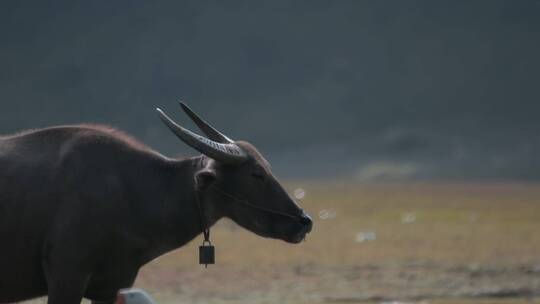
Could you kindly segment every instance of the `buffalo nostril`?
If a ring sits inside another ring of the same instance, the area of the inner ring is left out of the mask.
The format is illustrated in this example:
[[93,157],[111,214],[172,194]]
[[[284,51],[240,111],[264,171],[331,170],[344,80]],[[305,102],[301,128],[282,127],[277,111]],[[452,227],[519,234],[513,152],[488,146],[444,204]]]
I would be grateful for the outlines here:
[[301,224],[305,226],[306,230],[306,232],[310,232],[312,228],[313,224],[313,222],[310,216],[306,214],[305,214],[301,216],[300,219]]

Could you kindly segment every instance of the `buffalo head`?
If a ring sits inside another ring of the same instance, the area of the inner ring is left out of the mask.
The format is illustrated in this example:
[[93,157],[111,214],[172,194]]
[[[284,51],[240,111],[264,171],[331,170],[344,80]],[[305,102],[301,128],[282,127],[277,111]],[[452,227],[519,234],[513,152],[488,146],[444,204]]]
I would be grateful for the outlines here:
[[196,187],[205,201],[210,203],[225,216],[230,218],[241,226],[261,236],[280,239],[292,243],[297,243],[303,240],[312,227],[312,220],[295,202],[287,193],[272,173],[268,162],[254,146],[247,142],[232,140],[208,124],[184,104],[180,103],[182,108],[204,133],[207,137],[200,136],[178,125],[161,110],[157,109],[161,119],[177,137],[190,146],[205,155],[201,160],[200,168],[195,174]]

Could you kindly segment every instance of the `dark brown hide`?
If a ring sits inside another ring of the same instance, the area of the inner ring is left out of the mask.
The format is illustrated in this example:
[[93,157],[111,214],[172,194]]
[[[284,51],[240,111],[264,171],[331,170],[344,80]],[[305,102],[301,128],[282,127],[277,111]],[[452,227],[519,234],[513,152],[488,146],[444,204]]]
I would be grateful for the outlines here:
[[[210,226],[223,216],[229,217],[250,230],[261,235],[296,242],[311,229],[311,221],[286,193],[272,176],[266,163],[251,145],[238,143],[250,157],[240,165],[221,164],[204,156],[182,159],[169,159],[115,130],[98,126],[64,126],[37,130],[0,138],[0,239],[2,246],[0,254],[0,303],[8,303],[48,295],[48,304],[64,304],[79,303],[83,297],[106,303],[112,302],[118,289],[132,286],[140,267],[158,256],[180,247],[201,233],[194,192],[200,188],[206,226]],[[290,214],[291,218],[268,213],[237,203],[214,189],[224,190],[238,197]]]

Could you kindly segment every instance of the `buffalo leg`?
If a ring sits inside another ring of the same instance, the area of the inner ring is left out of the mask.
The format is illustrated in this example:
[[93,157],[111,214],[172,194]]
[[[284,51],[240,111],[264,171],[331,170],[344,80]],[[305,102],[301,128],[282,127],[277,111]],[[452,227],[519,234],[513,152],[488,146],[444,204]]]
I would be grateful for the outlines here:
[[[70,237],[68,238],[55,238],[54,241],[47,242],[44,251],[45,251],[42,262],[48,288],[48,304],[80,304],[88,286],[92,269],[92,264],[91,253],[93,253],[92,247],[80,246],[82,245]],[[85,239],[85,234],[80,234],[81,239]],[[90,241],[86,243],[93,244]]]
[[47,252],[43,258],[43,268],[47,282],[48,290],[48,304],[80,304],[88,285],[90,277],[90,270],[84,256],[84,251],[69,249],[75,247],[65,247],[65,245],[71,245],[72,242],[67,241],[58,245],[46,245]]
[[87,277],[78,275],[68,276],[67,274],[62,276],[58,276],[58,280],[56,277],[49,281],[49,285],[48,304],[80,304],[82,300],[84,292],[86,288],[87,281]]
[[54,254],[45,257],[43,261],[43,265],[48,287],[48,304],[80,304],[86,290],[89,280],[89,272],[80,266],[82,263],[78,258],[63,254],[64,249],[58,251],[54,250],[50,251]]
[[108,267],[104,267],[111,269],[116,265],[115,270],[103,271],[97,271],[93,273],[89,282],[85,296],[86,299],[91,299],[93,304],[110,303],[114,303],[114,300],[117,296],[119,290],[132,287],[138,272],[138,267],[133,267],[129,265],[124,265],[120,262],[116,261]]
[[91,219],[95,217],[95,210],[88,207],[98,204],[87,198],[79,199],[84,196],[74,192],[65,199],[64,207],[56,216],[55,221],[43,246],[42,261],[44,271],[48,286],[48,304],[80,304],[85,294],[97,261],[101,258],[101,252],[97,249],[102,239],[104,226],[91,225]]

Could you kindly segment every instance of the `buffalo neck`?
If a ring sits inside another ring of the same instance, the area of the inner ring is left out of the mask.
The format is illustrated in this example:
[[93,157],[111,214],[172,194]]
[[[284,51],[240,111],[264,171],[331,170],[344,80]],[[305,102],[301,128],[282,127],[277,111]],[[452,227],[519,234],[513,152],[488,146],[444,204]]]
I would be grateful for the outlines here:
[[145,262],[155,258],[167,252],[177,249],[202,234],[202,229],[211,227],[221,217],[212,206],[201,201],[203,213],[203,227],[201,221],[194,178],[195,174],[202,167],[201,156],[180,160],[168,159],[161,162],[155,172],[157,182],[153,186],[157,195],[141,203],[146,207],[141,210],[146,219],[145,232],[143,232],[149,244],[145,254]]

